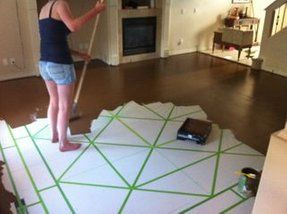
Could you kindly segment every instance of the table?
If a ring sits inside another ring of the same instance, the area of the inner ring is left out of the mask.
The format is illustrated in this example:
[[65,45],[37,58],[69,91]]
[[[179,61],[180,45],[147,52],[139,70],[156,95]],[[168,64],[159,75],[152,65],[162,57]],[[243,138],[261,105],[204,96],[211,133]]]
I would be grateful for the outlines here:
[[[229,34],[228,30],[226,33],[231,35],[229,36],[229,35],[226,36],[222,34],[225,32],[221,31],[215,31],[214,34],[213,42],[212,53],[214,53],[215,45],[215,44],[219,44],[222,45],[222,52],[225,48],[225,46],[231,46],[238,50],[238,61],[239,61],[241,54],[241,53],[244,48],[248,48],[248,55],[252,54],[251,53],[252,43],[252,41],[246,43],[239,42],[235,39],[233,39],[234,37],[235,36],[231,34],[237,33],[235,32],[230,32]],[[244,36],[244,33],[249,33],[247,32],[239,32],[243,35],[241,36]],[[246,36],[253,37],[250,34]],[[224,37],[226,37],[225,39],[227,38],[229,39],[225,40],[224,41]],[[252,40],[252,39],[253,38],[249,39]],[[227,37],[231,37],[229,38]],[[238,35],[237,36],[238,38]]]
[[258,33],[260,21],[260,19],[253,17],[249,17],[247,18],[236,19],[230,18],[225,18],[224,22],[225,24],[225,26],[230,27],[237,28],[241,29],[243,27],[247,27],[251,30],[254,30],[254,27],[256,27],[255,33],[255,37],[254,42],[257,42],[258,37]]

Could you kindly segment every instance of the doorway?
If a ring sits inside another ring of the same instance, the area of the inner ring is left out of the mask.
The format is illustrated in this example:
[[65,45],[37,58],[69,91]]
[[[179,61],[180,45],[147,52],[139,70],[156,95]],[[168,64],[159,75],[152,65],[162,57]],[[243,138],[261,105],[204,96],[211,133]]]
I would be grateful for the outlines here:
[[245,1],[245,3],[239,3],[235,0],[232,0],[229,11],[227,13],[228,15],[221,20],[221,25],[214,32],[212,36],[212,46],[207,50],[203,51],[203,52],[217,57],[247,65],[251,67],[253,59],[260,58],[260,50],[261,40],[263,36],[263,31],[265,16],[265,8],[269,6],[273,1],[273,0],[262,1],[256,0]]

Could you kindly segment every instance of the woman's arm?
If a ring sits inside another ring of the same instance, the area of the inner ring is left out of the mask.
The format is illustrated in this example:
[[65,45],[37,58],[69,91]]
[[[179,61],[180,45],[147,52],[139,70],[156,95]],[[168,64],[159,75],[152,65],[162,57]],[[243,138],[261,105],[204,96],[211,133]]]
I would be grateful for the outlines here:
[[71,49],[70,50],[71,54],[77,57],[79,57],[84,60],[89,62],[91,60],[91,56],[88,54],[84,53]]
[[90,10],[83,15],[77,18],[73,18],[70,8],[68,4],[65,0],[60,0],[59,2],[58,0],[57,10],[58,14],[63,22],[64,22],[71,32],[74,32],[80,30],[81,27],[93,18],[98,14],[105,9],[105,4],[97,2],[95,6]]
[[80,54],[80,52],[72,49],[70,49],[70,53],[75,56],[79,56]]

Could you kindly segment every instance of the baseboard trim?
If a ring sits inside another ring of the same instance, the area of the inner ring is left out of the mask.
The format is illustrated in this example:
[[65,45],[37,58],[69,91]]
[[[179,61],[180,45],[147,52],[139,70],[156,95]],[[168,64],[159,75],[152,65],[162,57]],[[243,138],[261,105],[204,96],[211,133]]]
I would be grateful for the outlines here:
[[40,76],[39,73],[33,72],[22,72],[20,73],[12,73],[0,75],[0,81],[5,81],[18,79],[30,77],[36,76]]
[[186,49],[178,50],[170,50],[169,52],[169,56],[178,55],[190,53],[192,53],[198,51],[194,48],[190,49]]
[[276,71],[278,70],[273,70],[268,67],[263,65],[262,71],[263,70],[267,72],[271,72],[270,73],[278,75],[283,77],[287,77],[287,73],[286,72]]
[[223,60],[238,64],[243,65],[241,66],[251,67],[251,66],[246,64],[239,61],[236,61],[224,58],[217,56],[207,53],[201,51],[197,51],[198,53],[206,55],[217,58]]

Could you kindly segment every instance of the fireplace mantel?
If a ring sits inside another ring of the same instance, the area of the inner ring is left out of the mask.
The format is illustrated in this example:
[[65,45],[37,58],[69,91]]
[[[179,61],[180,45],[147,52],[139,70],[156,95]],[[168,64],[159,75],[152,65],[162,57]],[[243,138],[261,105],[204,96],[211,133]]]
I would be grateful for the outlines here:
[[158,16],[161,11],[161,9],[155,8],[151,9],[123,9],[119,10],[119,14],[120,18],[124,18],[139,17],[143,17]]
[[[145,60],[149,59],[158,58],[160,57],[161,37],[161,10],[159,9],[136,9],[134,10],[120,10],[119,13],[119,24],[118,28],[119,42],[119,57],[120,63],[134,62],[137,61]],[[145,17],[156,17],[157,19],[156,40],[156,51],[152,53],[136,54],[137,55],[124,56],[123,53],[123,29],[122,20],[125,18],[143,18]]]
[[[168,43],[169,19],[170,7],[169,1],[156,0],[156,8],[144,9],[122,9],[121,0],[111,0],[108,4],[107,12],[108,30],[108,47],[109,47],[107,63],[113,65],[117,65],[122,63],[133,62],[162,57],[167,57],[168,55],[167,47]],[[135,18],[137,17],[157,17],[156,42],[156,51],[152,53],[139,54],[127,56],[123,56],[123,38],[122,19],[127,18]],[[161,3],[165,1],[165,4]]]

